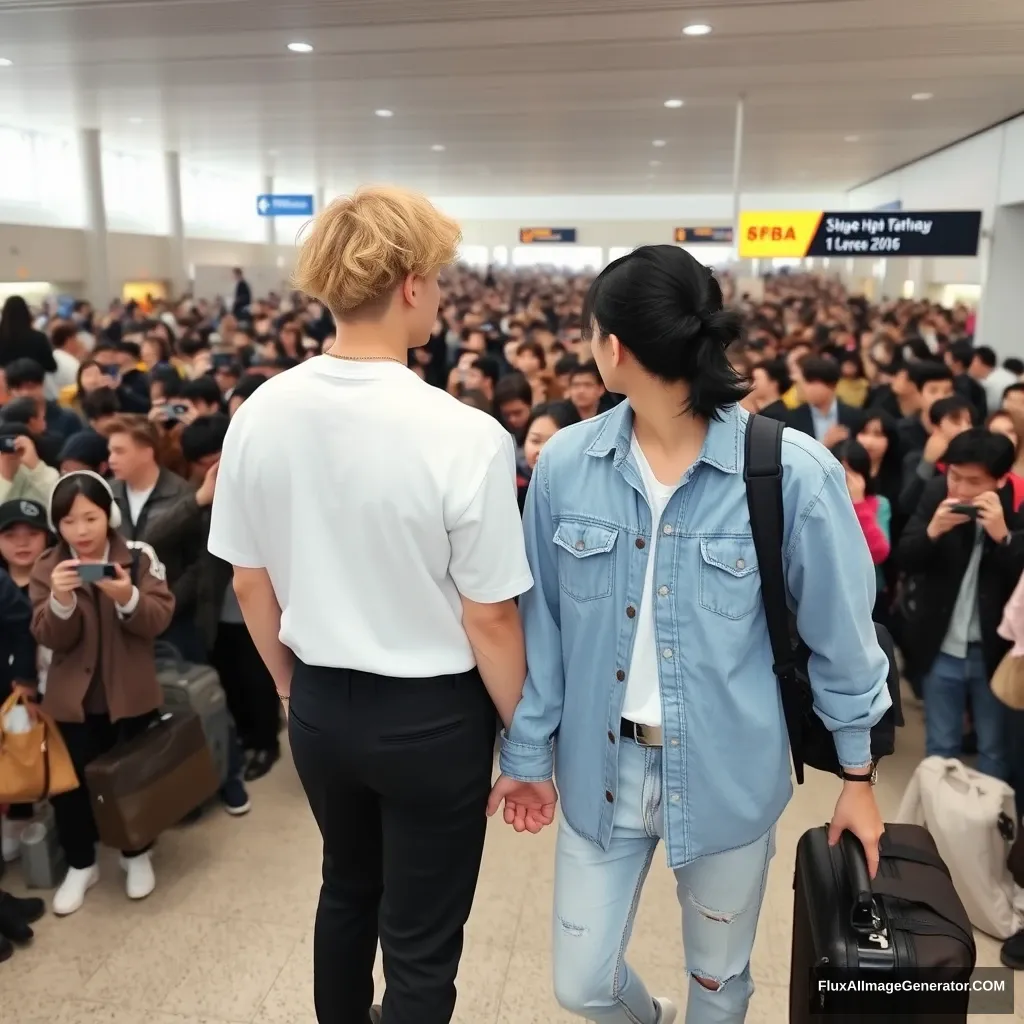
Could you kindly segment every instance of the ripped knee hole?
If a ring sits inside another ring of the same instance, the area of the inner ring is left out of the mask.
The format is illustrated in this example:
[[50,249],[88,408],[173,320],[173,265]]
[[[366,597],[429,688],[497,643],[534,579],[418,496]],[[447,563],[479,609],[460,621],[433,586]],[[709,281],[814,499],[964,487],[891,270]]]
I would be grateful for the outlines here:
[[695,981],[704,988],[710,991],[717,991],[721,988],[721,984],[716,981],[702,977],[695,973],[691,974]]
[[587,929],[583,926],[574,923],[564,918],[559,917],[559,923],[563,932],[567,935],[573,937],[580,937],[586,934]]

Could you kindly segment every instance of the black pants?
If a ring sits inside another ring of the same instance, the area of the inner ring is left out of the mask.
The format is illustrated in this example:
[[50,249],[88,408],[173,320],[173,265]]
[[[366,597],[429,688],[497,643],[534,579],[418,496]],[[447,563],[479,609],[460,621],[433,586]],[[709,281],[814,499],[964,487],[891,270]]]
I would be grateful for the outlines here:
[[[85,768],[120,743],[126,742],[142,733],[157,716],[157,711],[142,716],[111,722],[107,715],[88,715],[83,723],[60,723],[59,727],[80,782],[78,789],[50,798],[55,816],[59,840],[69,867],[83,869],[91,867],[96,861],[95,847],[99,840],[86,783]],[[138,850],[121,852],[128,857],[146,852],[151,846]]]
[[316,921],[314,955],[315,1004],[319,1024],[366,1024],[373,994],[372,970],[379,936],[387,988],[382,1009],[384,1024],[449,1024],[456,1002],[455,980],[463,945],[463,930],[474,898],[486,829],[485,809],[491,783],[496,713],[476,670],[457,676],[416,679],[394,679],[361,672],[298,665],[292,682],[289,734],[294,761],[324,840],[323,881]]
[[256,648],[245,624],[220,623],[211,660],[220,677],[226,696],[229,710],[234,718],[243,750],[278,751],[281,708],[274,681]]

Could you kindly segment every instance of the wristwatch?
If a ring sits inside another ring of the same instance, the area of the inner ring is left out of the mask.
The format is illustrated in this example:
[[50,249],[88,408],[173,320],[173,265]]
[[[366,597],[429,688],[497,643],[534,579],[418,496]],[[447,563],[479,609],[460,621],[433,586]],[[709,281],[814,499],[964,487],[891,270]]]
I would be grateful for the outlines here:
[[841,767],[840,776],[844,781],[857,782],[865,782],[873,786],[877,783],[877,771],[878,767],[876,761],[872,761],[870,765],[870,772],[867,774],[856,774],[848,771]]

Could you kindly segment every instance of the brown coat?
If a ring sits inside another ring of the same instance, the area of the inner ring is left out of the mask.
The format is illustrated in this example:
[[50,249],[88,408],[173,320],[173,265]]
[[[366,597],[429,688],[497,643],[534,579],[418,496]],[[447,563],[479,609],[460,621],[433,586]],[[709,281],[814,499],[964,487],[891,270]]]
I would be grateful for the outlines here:
[[[83,705],[92,680],[98,656],[109,715],[113,721],[147,714],[161,705],[162,699],[155,668],[154,640],[169,627],[174,609],[174,598],[166,583],[164,568],[148,545],[135,543],[137,551],[136,583],[140,599],[133,613],[122,620],[112,600],[92,585],[76,590],[76,608],[68,620],[61,619],[50,607],[50,577],[55,566],[70,556],[64,543],[44,553],[34,567],[30,583],[30,597],[33,607],[32,633],[39,643],[53,650],[42,707],[59,722],[83,722]],[[111,540],[109,559],[131,573],[133,552],[124,539],[116,534]]]

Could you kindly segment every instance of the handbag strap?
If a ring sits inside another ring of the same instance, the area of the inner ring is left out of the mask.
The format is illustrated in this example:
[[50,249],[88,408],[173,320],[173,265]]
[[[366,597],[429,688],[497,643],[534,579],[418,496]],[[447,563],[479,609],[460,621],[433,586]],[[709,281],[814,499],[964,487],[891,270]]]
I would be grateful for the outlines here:
[[773,658],[773,669],[778,681],[797,783],[802,784],[804,780],[801,737],[802,731],[802,705],[791,637],[782,550],[784,538],[783,471],[781,452],[784,425],[776,420],[752,413],[748,419],[745,435],[745,455],[744,476],[751,529],[760,575],[762,600]]
[[42,802],[48,798],[50,794],[51,780],[51,754],[49,740],[49,725],[47,721],[44,717],[40,716],[38,720],[41,722],[43,730],[42,744],[41,748],[43,763],[43,789],[38,802]]

